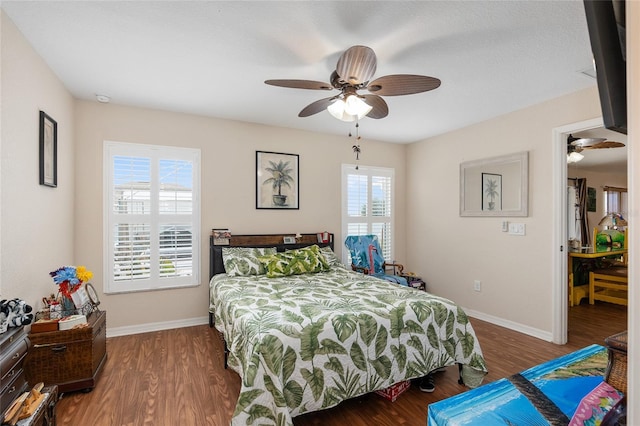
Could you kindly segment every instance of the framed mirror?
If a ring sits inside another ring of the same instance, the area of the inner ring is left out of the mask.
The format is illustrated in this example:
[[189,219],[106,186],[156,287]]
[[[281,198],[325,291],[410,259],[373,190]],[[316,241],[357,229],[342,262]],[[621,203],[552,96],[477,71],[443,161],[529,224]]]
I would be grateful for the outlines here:
[[460,164],[460,216],[482,216],[509,217],[528,216],[528,151],[518,153],[466,162]]

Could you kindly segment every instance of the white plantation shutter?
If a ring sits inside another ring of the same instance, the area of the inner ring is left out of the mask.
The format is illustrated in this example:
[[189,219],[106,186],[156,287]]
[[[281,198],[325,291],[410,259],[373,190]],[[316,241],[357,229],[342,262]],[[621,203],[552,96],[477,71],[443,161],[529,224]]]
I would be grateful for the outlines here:
[[105,170],[105,197],[110,207],[105,217],[105,237],[108,249],[104,270],[105,292],[110,293],[199,285],[200,246],[199,241],[200,228],[199,205],[200,150],[192,149],[110,142],[105,142],[104,148]]
[[[359,166],[356,171],[355,165],[342,165],[342,180],[343,196],[342,233],[344,238],[349,235],[361,235],[374,234],[378,236],[385,260],[393,261],[393,234],[392,230],[393,218],[392,212],[393,204],[393,187],[394,169],[386,168]],[[343,250],[343,261],[349,265],[350,262],[348,250]]]

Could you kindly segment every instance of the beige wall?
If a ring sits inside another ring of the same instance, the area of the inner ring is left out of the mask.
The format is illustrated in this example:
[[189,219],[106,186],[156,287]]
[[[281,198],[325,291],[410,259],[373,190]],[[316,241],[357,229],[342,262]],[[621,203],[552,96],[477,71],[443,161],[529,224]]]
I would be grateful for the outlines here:
[[[200,148],[202,155],[202,219],[201,246],[202,252],[201,285],[195,288],[120,295],[101,295],[104,309],[109,310],[109,327],[125,327],[167,321],[181,321],[206,317],[208,309],[208,238],[211,228],[229,227],[233,233],[284,233],[329,231],[336,233],[336,252],[341,253],[343,237],[341,233],[341,164],[354,162],[352,150],[353,139],[346,137],[349,125],[345,124],[345,136],[332,136],[246,123],[92,102],[78,101],[76,105],[76,177],[77,199],[75,257],[77,263],[87,265],[95,272],[98,291],[102,289],[102,264],[105,247],[102,232],[103,202],[102,198],[103,140]],[[300,154],[300,210],[255,210],[255,154],[256,150]],[[405,146],[362,139],[361,164],[390,167],[396,169],[396,258],[403,258],[405,242],[404,229]]]
[[[512,323],[518,328],[532,334],[551,339],[552,258],[551,254],[552,204],[552,128],[597,117],[600,113],[597,90],[593,88],[568,95],[440,136],[409,145],[407,149],[407,229],[413,237],[407,240],[408,261],[426,280],[429,289],[437,294],[451,298],[477,316]],[[461,162],[514,153],[529,150],[529,216],[521,218],[459,217],[459,166]],[[520,237],[501,232],[502,220],[526,224],[526,236]],[[473,291],[473,280],[482,281],[482,292]]]
[[[0,168],[1,195],[0,250],[0,298],[22,298],[36,309],[40,308],[39,299],[57,290],[48,272],[73,262],[75,205],[74,158],[74,122],[73,99],[53,73],[26,41],[4,12],[0,11],[1,29],[1,119],[2,124],[0,136],[1,155]],[[39,110],[46,111],[58,124],[58,188],[52,188],[39,185]]]

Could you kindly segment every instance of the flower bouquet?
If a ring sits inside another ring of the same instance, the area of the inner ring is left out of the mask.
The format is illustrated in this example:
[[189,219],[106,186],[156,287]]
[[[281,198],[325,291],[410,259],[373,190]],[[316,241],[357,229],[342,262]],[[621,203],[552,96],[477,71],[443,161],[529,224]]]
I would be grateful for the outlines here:
[[64,266],[54,271],[50,272],[50,275],[58,286],[62,304],[63,315],[70,315],[75,313],[75,307],[82,308],[82,306],[77,306],[73,299],[81,299],[77,297],[74,297],[76,293],[81,287],[83,282],[89,281],[94,274],[83,266]]

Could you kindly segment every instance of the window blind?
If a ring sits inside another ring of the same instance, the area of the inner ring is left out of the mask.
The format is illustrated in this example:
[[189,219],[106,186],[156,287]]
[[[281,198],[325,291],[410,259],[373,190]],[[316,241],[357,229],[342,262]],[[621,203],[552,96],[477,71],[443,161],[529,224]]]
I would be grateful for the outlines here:
[[105,142],[105,193],[110,207],[105,219],[105,234],[107,238],[108,255],[105,261],[105,292],[125,292],[197,285],[199,281],[200,249],[199,186],[200,150],[193,149],[111,142]]

